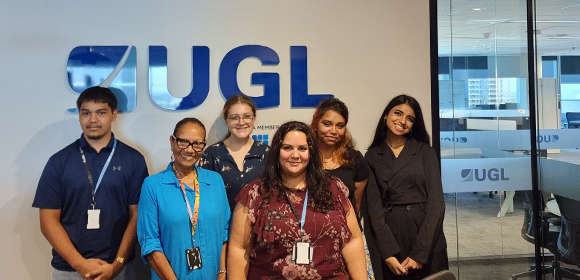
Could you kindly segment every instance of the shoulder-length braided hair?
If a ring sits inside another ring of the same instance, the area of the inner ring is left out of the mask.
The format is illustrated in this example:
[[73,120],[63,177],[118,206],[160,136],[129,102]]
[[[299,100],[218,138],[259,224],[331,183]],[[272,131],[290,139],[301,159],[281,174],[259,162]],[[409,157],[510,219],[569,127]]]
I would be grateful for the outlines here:
[[283,123],[276,132],[271,142],[271,149],[267,157],[265,169],[260,177],[262,182],[259,192],[264,196],[261,206],[268,205],[274,194],[277,196],[273,199],[283,200],[283,194],[287,189],[282,180],[282,171],[280,167],[280,151],[285,137],[289,132],[296,131],[306,134],[309,156],[309,161],[306,168],[305,184],[309,194],[309,199],[314,204],[315,212],[325,213],[332,211],[334,207],[332,195],[329,189],[330,181],[330,175],[323,171],[322,166],[322,162],[314,135],[308,125],[302,122],[294,121]]

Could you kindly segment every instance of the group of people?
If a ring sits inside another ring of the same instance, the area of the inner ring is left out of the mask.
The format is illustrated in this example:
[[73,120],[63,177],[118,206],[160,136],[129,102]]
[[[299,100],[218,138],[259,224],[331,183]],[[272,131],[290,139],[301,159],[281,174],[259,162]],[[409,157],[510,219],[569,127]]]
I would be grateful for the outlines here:
[[317,107],[310,125],[297,121],[286,122],[278,128],[269,146],[251,138],[257,109],[249,97],[234,95],[226,101],[221,113],[229,131],[224,139],[206,148],[206,131],[202,122],[195,118],[186,118],[178,122],[169,138],[171,161],[163,172],[149,176],[144,158],[139,152],[115,138],[110,126],[117,116],[117,101],[109,88],[93,87],[84,91],[78,98],[79,119],[83,133],[80,138],[50,158],[41,176],[32,207],[40,208],[41,231],[53,247],[52,279],[134,279],[133,250],[138,239],[142,260],[152,266],[152,279],[300,279],[421,279],[435,272],[448,268],[446,246],[442,227],[445,206],[437,157],[430,145],[420,106],[414,98],[401,94],[390,101],[379,119],[373,140],[364,157],[357,149],[347,127],[349,115],[347,106],[337,98],[325,99]]

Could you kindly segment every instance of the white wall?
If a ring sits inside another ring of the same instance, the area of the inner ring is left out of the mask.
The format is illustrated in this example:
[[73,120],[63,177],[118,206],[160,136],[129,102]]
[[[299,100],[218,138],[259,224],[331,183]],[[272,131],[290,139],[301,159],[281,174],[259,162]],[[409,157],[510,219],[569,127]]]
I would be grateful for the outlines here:
[[[50,156],[80,136],[81,131],[75,114],[66,113],[66,109],[74,107],[77,96],[68,86],[65,67],[69,53],[74,47],[82,45],[134,45],[137,49],[137,110],[120,115],[114,127],[117,137],[141,151],[145,156],[151,174],[160,171],[169,160],[168,138],[177,120],[187,116],[199,117],[209,129],[209,141],[214,141],[225,129],[219,118],[224,99],[219,90],[217,74],[221,60],[228,51],[238,46],[250,44],[265,45],[275,50],[280,57],[280,64],[272,68],[281,75],[281,106],[258,111],[257,125],[278,123],[293,119],[309,121],[314,109],[290,109],[289,46],[301,45],[308,46],[309,94],[330,93],[343,100],[352,112],[349,127],[361,150],[366,149],[377,121],[388,100],[400,93],[412,94],[421,102],[430,130],[429,25],[428,1],[333,1],[327,0],[261,1],[257,0],[231,1],[216,0],[212,1],[75,1],[3,0],[0,12],[0,65],[1,97],[0,108],[2,139],[0,169],[0,270],[2,279],[48,279],[50,271],[50,246],[40,233],[37,209],[31,208],[36,186],[45,163]],[[191,90],[191,46],[203,45],[210,47],[210,93],[204,104],[190,111],[177,113],[159,109],[149,98],[147,72],[148,49],[149,45],[164,45],[168,48],[169,88],[172,93],[186,95]],[[259,64],[250,61],[242,63],[239,74],[240,88],[254,95],[260,95],[260,88],[249,88],[249,73],[261,71]]]

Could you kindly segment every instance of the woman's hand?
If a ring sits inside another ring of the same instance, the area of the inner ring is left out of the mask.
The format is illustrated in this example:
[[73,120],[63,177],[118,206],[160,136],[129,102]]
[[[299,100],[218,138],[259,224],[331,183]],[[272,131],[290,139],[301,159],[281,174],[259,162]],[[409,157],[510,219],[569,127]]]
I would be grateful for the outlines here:
[[408,270],[400,264],[398,260],[394,257],[390,257],[385,260],[390,270],[396,275],[404,275],[408,274]]
[[407,257],[403,262],[401,265],[405,268],[408,269],[420,269],[422,268],[422,264],[414,260],[409,257]]

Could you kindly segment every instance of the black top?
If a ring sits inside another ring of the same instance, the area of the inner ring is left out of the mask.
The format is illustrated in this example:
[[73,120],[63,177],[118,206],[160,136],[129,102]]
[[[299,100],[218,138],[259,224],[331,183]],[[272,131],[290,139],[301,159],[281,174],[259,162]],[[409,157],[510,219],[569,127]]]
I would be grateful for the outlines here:
[[349,191],[349,195],[348,197],[352,204],[355,211],[359,211],[356,208],[356,203],[354,195],[355,189],[355,183],[363,181],[369,178],[369,168],[366,161],[360,152],[356,150],[352,150],[354,163],[347,165],[343,165],[335,169],[327,170],[328,173],[339,178],[347,187]]
[[263,172],[265,165],[267,152],[269,151],[269,146],[261,142],[255,140],[244,159],[242,172],[239,170],[233,158],[225,145],[222,141],[208,147],[201,158],[199,166],[219,173],[222,177],[225,185],[229,204],[232,211],[234,210],[236,204],[235,200],[242,187],[256,179]]
[[[435,150],[425,143],[417,141],[410,136],[405,146],[397,158],[386,143],[371,149],[365,155],[371,171],[367,190],[368,210],[369,218],[380,253],[383,260],[400,252],[400,248],[392,234],[397,228],[390,228],[385,219],[385,209],[391,205],[401,205],[419,203],[425,203],[426,211],[426,217],[422,223],[414,245],[410,252],[410,258],[424,264],[427,260],[435,245],[445,246],[442,227],[445,208],[439,165]],[[435,248],[435,252],[446,248]],[[443,242],[437,242],[442,238]]]

